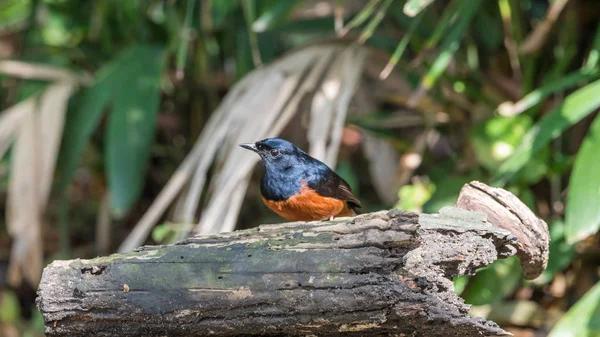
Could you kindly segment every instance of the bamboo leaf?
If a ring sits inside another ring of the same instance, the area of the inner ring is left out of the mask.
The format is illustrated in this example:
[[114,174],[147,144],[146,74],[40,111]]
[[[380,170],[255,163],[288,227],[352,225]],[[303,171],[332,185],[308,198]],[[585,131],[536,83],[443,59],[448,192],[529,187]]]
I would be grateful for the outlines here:
[[408,0],[405,5],[403,9],[404,13],[408,16],[413,17],[420,13],[422,11],[428,6],[436,0]]
[[184,69],[186,64],[188,53],[188,47],[190,42],[192,30],[192,19],[194,11],[195,5],[196,0],[188,0],[187,2],[186,13],[185,17],[184,24],[179,34],[179,45],[177,50],[176,63],[176,78],[181,81],[184,77]]
[[591,49],[588,54],[584,67],[584,69],[588,70],[592,70],[596,69],[600,60],[600,24],[598,24],[593,44]]
[[32,1],[12,0],[7,0],[0,2],[0,30],[6,31],[12,28],[16,30],[24,26],[27,22],[28,17],[31,12],[31,7],[33,6]]
[[590,289],[558,322],[547,337],[596,337],[600,335],[600,281],[595,286]]
[[89,88],[85,89],[83,93],[77,109],[68,112],[65,127],[60,153],[57,164],[58,176],[57,180],[58,184],[57,189],[59,193],[63,193],[69,185],[78,165],[80,157],[92,133],[96,128],[104,111],[107,106],[112,93],[112,88],[113,84],[110,79],[119,71],[115,68],[116,62],[111,62],[99,71],[93,85]]
[[424,48],[428,49],[432,48],[437,45],[443,36],[447,33],[450,26],[458,13],[457,9],[461,1],[459,0],[452,0],[446,7],[443,12],[439,22],[435,27],[434,31],[425,43]]
[[205,0],[209,5],[207,6],[211,9],[212,23],[212,28],[215,29],[221,27],[224,23],[227,17],[231,12],[235,10],[238,4],[239,0]]
[[[59,191],[64,192],[78,166],[79,158],[89,139],[99,122],[105,109],[112,105],[113,111],[109,123],[106,136],[107,146],[107,171],[111,196],[111,209],[117,214],[123,214],[133,202],[132,198],[139,195],[142,180],[148,153],[144,148],[152,138],[158,102],[158,75],[162,66],[162,50],[146,46],[133,46],[118,54],[116,58],[100,70],[93,85],[84,92],[78,109],[68,115],[58,164],[59,178]],[[122,173],[116,171],[124,165]]]
[[516,172],[524,166],[533,156],[536,153],[564,131],[568,127],[575,124],[598,108],[600,105],[600,79],[585,86],[569,95],[562,104],[554,109],[546,115],[527,132],[522,141],[511,157],[502,164],[499,169],[496,180],[496,184],[504,184],[513,178]]
[[252,28],[254,32],[259,33],[266,31],[272,28],[273,26],[282,21],[290,14],[298,1],[288,0],[286,1],[277,1],[269,8],[262,13],[252,24]]
[[446,69],[452,57],[458,48],[463,35],[472,19],[480,7],[483,1],[481,0],[474,0],[470,1],[461,1],[456,12],[461,14],[456,20],[456,22],[441,45],[440,52],[429,70],[423,78],[421,84],[422,88],[426,90],[431,88]]
[[[333,31],[333,26],[330,18],[315,18],[311,19],[308,19],[292,21],[287,21],[282,23],[277,26],[277,33],[279,34],[299,36],[314,36],[314,34],[322,35],[329,34]],[[305,40],[293,41],[292,39],[292,46],[302,46]],[[342,28],[342,33],[345,28]],[[339,35],[342,35],[341,31]]]
[[597,232],[600,227],[600,171],[598,168],[598,149],[600,149],[600,116],[595,118],[590,128],[576,157],[571,175],[567,200],[566,217],[567,226],[565,231],[567,242],[572,243],[579,241]]
[[557,80],[553,81],[530,92],[517,102],[511,104],[510,102],[501,104],[498,108],[498,113],[504,116],[510,116],[518,114],[535,106],[543,101],[547,97],[559,91],[571,88],[587,80],[594,80],[600,78],[600,73],[580,70],[564,76]]
[[531,117],[524,115],[516,115],[518,116],[508,117],[496,116],[480,124],[473,127],[471,131],[471,140],[477,160],[484,167],[494,173],[499,165],[513,154],[515,149],[522,140],[524,136],[531,127],[532,121]]
[[256,31],[252,29],[252,24],[256,18],[256,0],[244,0],[243,2],[244,16],[247,28],[248,36],[251,48],[252,54],[252,59],[255,66],[258,66],[262,64],[261,56]]
[[115,75],[115,87],[112,109],[105,135],[106,143],[106,168],[110,193],[110,204],[112,213],[116,216],[122,216],[130,209],[141,192],[151,146],[154,139],[155,124],[160,100],[160,77],[163,65],[163,53],[161,49],[148,46],[135,46],[122,53],[119,65],[120,72]]
[[371,0],[349,23],[344,26],[340,32],[340,35],[345,35],[349,31],[354,28],[359,26],[371,17],[381,0]]
[[402,56],[414,32],[418,26],[420,22],[424,15],[419,15],[413,19],[410,25],[408,30],[399,43],[390,59],[385,67],[380,74],[380,79],[384,79],[387,78]]
[[363,43],[369,39],[374,33],[377,28],[383,19],[388,8],[394,0],[386,0],[380,7],[375,15],[361,34],[358,40],[359,43]]

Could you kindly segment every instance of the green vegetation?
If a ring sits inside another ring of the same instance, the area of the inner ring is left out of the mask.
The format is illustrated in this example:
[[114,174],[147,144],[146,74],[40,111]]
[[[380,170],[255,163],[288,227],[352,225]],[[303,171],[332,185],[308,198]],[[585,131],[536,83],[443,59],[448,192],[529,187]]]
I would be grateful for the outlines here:
[[[512,191],[549,224],[552,238],[548,268],[537,280],[525,282],[516,258],[499,261],[473,276],[456,279],[464,300],[474,305],[474,313],[507,318],[499,323],[518,336],[534,332],[556,336],[600,336],[600,301],[598,249],[600,222],[600,52],[600,2],[592,0],[334,0],[330,1],[268,0],[97,0],[3,0],[0,4],[0,193],[3,210],[0,226],[0,278],[0,311],[0,336],[42,336],[42,325],[31,300],[43,265],[56,258],[94,257],[115,252],[125,238],[138,237],[134,242],[167,243],[185,236],[206,215],[218,186],[241,187],[230,200],[238,229],[278,221],[261,203],[254,179],[246,189],[246,177],[219,185],[219,175],[227,172],[234,139],[218,136],[236,126],[233,106],[265,107],[276,102],[265,91],[290,84],[276,76],[295,76],[307,86],[309,75],[294,72],[301,67],[288,61],[288,71],[261,77],[268,65],[308,46],[364,46],[369,52],[362,68],[324,67],[316,78],[342,79],[340,98],[349,91],[350,102],[343,132],[336,133],[334,125],[317,132],[318,124],[309,123],[311,104],[300,105],[296,117],[281,135],[309,148],[306,139],[324,132],[326,144],[340,144],[338,171],[359,195],[366,212],[394,207],[432,213],[455,202],[461,185],[475,179]],[[511,314],[524,306],[540,314],[531,320]],[[259,128],[266,117],[252,118],[262,110],[240,113],[255,122],[246,128]],[[161,191],[175,171],[187,182]],[[307,92],[327,91],[316,79]],[[194,143],[203,137],[216,139],[194,149]],[[233,88],[243,80],[251,84],[242,91]],[[217,153],[200,159],[196,154]]]

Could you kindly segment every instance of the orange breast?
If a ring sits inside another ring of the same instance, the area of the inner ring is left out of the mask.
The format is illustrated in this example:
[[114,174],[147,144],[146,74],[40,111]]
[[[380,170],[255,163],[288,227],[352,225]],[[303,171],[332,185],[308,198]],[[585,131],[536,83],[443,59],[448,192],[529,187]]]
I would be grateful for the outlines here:
[[354,213],[348,207],[345,201],[329,197],[320,196],[317,192],[305,185],[303,185],[299,193],[291,197],[284,201],[272,201],[266,200],[263,196],[263,202],[273,211],[283,218],[289,221],[309,221],[329,219],[331,217],[351,216]]

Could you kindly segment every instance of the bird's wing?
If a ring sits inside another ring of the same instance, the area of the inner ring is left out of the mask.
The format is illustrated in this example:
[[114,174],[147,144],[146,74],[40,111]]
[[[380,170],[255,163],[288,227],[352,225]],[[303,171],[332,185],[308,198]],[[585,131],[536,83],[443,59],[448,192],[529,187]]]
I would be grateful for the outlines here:
[[309,182],[308,186],[316,191],[319,195],[339,199],[348,202],[353,209],[361,207],[361,203],[352,192],[350,187],[346,181],[334,172],[332,170],[328,170],[325,174],[321,175],[320,178]]

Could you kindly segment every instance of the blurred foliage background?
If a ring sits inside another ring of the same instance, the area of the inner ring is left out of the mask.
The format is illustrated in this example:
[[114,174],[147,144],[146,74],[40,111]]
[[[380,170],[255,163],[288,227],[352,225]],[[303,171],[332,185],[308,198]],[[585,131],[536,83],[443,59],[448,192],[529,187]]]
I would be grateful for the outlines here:
[[[518,261],[513,258],[501,260],[471,276],[455,279],[456,290],[473,308],[473,314],[494,320],[517,336],[600,336],[600,117],[596,117],[600,101],[600,2],[593,0],[189,0],[1,0],[0,5],[0,200],[3,213],[0,222],[0,336],[43,336],[43,321],[34,306],[35,291],[43,266],[56,258],[94,257],[144,243],[168,243],[196,231],[216,231],[281,221],[261,205],[253,159],[234,150],[237,138],[282,134],[331,164],[351,185],[369,212],[392,207],[431,213],[454,203],[462,185],[474,179],[512,191],[549,224],[552,239],[548,269],[537,280],[524,282]],[[285,104],[272,111],[278,119],[266,113],[277,103],[291,77],[296,85],[286,92]],[[219,194],[228,181],[244,182],[229,195]],[[328,109],[315,109],[320,97],[331,104]],[[221,198],[227,205],[225,214],[215,213]],[[242,137],[226,136],[239,131]],[[294,105],[291,116],[285,108]],[[231,225],[214,227],[223,221]]]

